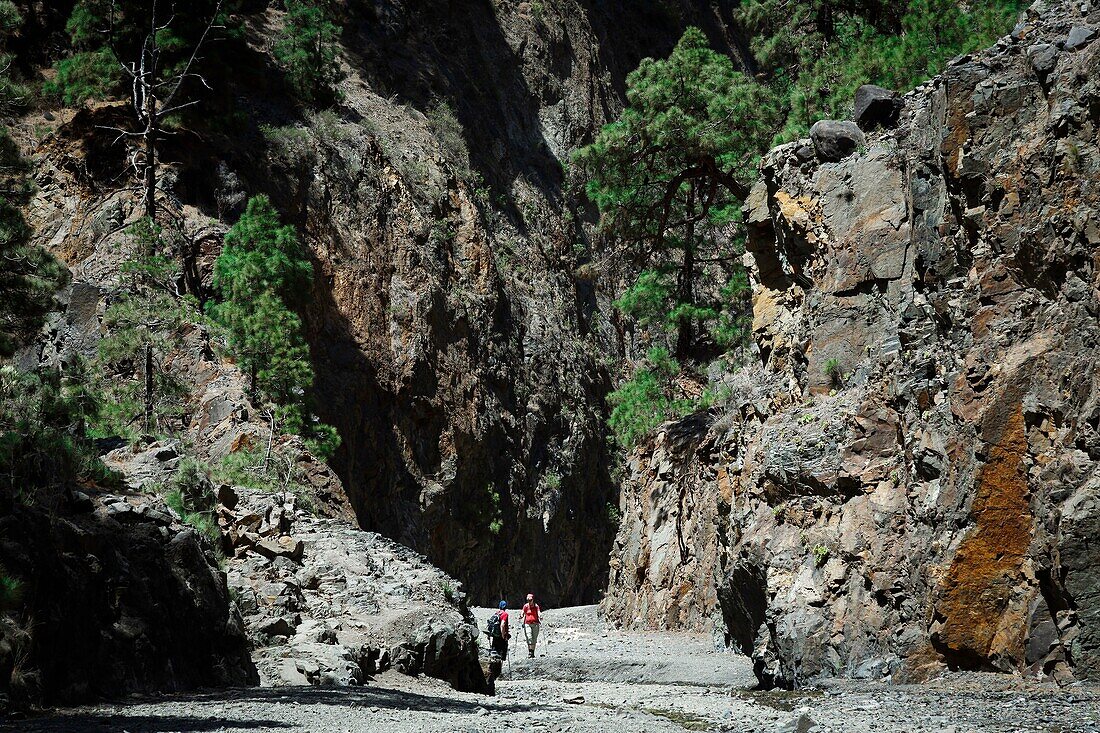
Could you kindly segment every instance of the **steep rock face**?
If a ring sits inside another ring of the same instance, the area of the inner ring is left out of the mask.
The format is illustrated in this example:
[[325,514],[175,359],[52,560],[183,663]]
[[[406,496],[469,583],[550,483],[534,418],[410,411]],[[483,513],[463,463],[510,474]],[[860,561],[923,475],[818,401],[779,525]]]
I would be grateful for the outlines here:
[[77,493],[77,500],[53,512],[21,505],[5,508],[0,515],[0,562],[7,573],[22,581],[20,611],[2,619],[0,638],[0,697],[10,695],[12,703],[74,703],[135,693],[168,692],[215,686],[255,684],[258,680],[241,618],[230,602],[225,573],[219,569],[211,547],[186,526],[182,525],[162,503],[149,497],[100,495],[92,499]]
[[[585,262],[583,212],[572,212],[561,164],[617,111],[624,76],[642,55],[667,53],[688,21],[708,26],[717,39],[735,38],[722,11],[695,2],[622,4],[477,2],[403,5],[380,2],[346,8],[347,77],[340,119],[315,118],[307,123],[308,139],[299,149],[266,151],[259,158],[262,181],[238,164],[247,186],[268,190],[301,227],[315,253],[324,285],[309,316],[323,417],[338,427],[344,442],[334,461],[361,524],[417,549],[467,583],[473,600],[486,603],[534,588],[551,604],[592,601],[606,583],[606,566],[592,560],[609,547],[614,529],[606,517],[616,495],[608,471],[603,395],[611,388],[608,356],[620,352],[607,298],[577,271]],[[260,52],[270,40],[258,22],[250,42]]]
[[[726,408],[694,418],[696,438],[679,454],[668,449],[681,425],[669,426],[651,451],[636,455],[604,611],[623,623],[682,625],[719,615],[728,639],[754,658],[757,674],[765,682],[792,686],[821,675],[881,676],[899,671],[916,678],[936,667],[1030,671],[1063,679],[1100,676],[1097,551],[1084,539],[1098,524],[1100,386],[1096,380],[1100,302],[1095,259],[1100,247],[1100,43],[1068,44],[1072,29],[1100,27],[1100,12],[1083,5],[1036,3],[1014,32],[985,53],[955,61],[944,74],[907,95],[897,130],[869,135],[867,146],[836,163],[819,162],[808,140],[773,150],[746,208],[755,287],[754,330],[762,364],[732,378],[734,397]],[[691,596],[649,589],[648,577],[687,574],[714,586]],[[661,527],[706,523],[704,549],[660,540]]]
[[[619,109],[626,74],[645,56],[667,54],[689,22],[704,27],[715,42],[749,64],[727,2],[667,1],[406,3],[381,1],[335,4],[342,33],[340,104],[318,115],[295,107],[270,50],[282,31],[283,15],[275,8],[244,14],[245,42],[225,94],[235,100],[232,121],[162,142],[160,181],[165,204],[187,229],[199,281],[207,286],[223,233],[252,193],[268,193],[313,251],[317,276],[307,316],[321,417],[338,428],[344,442],[331,467],[310,467],[334,513],[352,506],[361,524],[423,552],[435,563],[468,582],[472,599],[483,602],[535,588],[550,604],[593,600],[606,583],[603,555],[614,534],[607,508],[616,500],[605,440],[603,399],[620,344],[607,296],[584,276],[587,212],[573,210],[561,163]],[[126,103],[106,103],[25,120],[16,134],[35,163],[36,194],[28,214],[38,240],[70,265],[81,310],[53,334],[42,361],[62,359],[67,348],[92,349],[120,262],[116,245],[140,210],[131,192],[117,190],[131,175],[127,145],[102,130],[132,125]],[[192,431],[198,449],[217,459],[254,435],[260,420],[243,399],[239,378],[207,352],[200,359]],[[63,17],[35,16],[35,33],[59,32]]]

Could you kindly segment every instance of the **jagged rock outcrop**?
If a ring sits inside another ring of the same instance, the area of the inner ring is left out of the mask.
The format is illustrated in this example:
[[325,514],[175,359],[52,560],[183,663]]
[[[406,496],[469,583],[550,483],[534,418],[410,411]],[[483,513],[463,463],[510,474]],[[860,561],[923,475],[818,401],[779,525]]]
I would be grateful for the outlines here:
[[231,508],[222,503],[218,510],[228,552],[235,557],[229,564],[229,582],[255,650],[253,655],[264,685],[364,685],[373,674],[392,668],[409,675],[424,674],[445,680],[461,691],[486,692],[487,686],[479,661],[478,631],[465,604],[466,595],[460,583],[431,565],[423,556],[374,533],[359,530],[344,520],[315,517],[293,494],[261,492],[240,488],[222,492],[233,499]]
[[801,141],[771,151],[746,208],[754,289],[754,332],[760,363],[729,379],[734,396],[726,406],[672,425],[633,458],[605,612],[620,623],[666,626],[696,625],[716,616],[729,641],[754,658],[757,674],[766,684],[797,685],[823,675],[920,677],[941,666],[1048,674],[1059,680],[1100,676],[1100,560],[1093,537],[1100,520],[1100,390],[1095,365],[1100,354],[1100,283],[1095,265],[1100,243],[1100,48],[1087,31],[1100,27],[1100,7],[1042,1],[1031,8],[1012,34],[987,51],[954,61],[944,73],[906,95],[896,129],[868,134],[866,149],[853,149],[835,163],[818,161]]
[[47,703],[75,703],[136,693],[171,692],[205,687],[250,685],[258,681],[242,619],[230,600],[225,574],[219,567],[212,547],[153,496],[73,493],[70,501],[51,511],[19,501],[0,512],[0,563],[7,577],[20,581],[18,607],[0,618],[0,707]]

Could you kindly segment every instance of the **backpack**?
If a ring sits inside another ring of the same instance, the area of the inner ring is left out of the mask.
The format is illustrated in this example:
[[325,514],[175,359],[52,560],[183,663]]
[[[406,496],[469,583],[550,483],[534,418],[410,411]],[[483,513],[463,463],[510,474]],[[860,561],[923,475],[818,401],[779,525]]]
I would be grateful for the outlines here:
[[498,611],[489,618],[486,625],[486,634],[491,637],[496,638],[501,638],[501,613]]

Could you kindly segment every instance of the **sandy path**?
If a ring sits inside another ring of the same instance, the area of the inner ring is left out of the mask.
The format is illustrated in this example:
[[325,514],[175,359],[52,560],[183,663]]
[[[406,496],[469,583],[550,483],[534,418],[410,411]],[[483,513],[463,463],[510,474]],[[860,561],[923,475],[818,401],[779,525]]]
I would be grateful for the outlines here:
[[[442,682],[387,673],[360,688],[263,688],[161,698],[62,711],[53,715],[0,725],[0,730],[31,733],[90,732],[169,733],[283,731],[287,733],[518,733],[525,731],[564,733],[681,733],[686,730],[722,730],[763,733],[779,730],[805,712],[825,731],[864,733],[872,731],[985,731],[1100,732],[1100,688],[1079,686],[1063,689],[1002,675],[953,675],[921,687],[868,683],[836,683],[823,690],[795,693],[749,691],[754,681],[745,658],[714,650],[709,638],[686,634],[626,633],[606,629],[596,618],[594,607],[547,611],[540,656],[530,661],[519,647],[494,698],[455,692]],[[482,625],[489,611],[475,611]]]

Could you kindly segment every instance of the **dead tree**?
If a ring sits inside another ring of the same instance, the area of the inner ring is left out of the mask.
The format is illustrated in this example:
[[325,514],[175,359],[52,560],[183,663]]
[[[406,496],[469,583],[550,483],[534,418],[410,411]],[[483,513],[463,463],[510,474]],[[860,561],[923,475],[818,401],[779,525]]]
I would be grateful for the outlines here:
[[[193,69],[201,58],[200,54],[212,31],[222,27],[217,24],[223,0],[218,0],[185,62],[177,69],[165,69],[160,42],[161,35],[169,30],[176,17],[175,2],[171,2],[171,11],[165,19],[160,12],[161,0],[152,0],[151,13],[148,31],[144,37],[136,60],[123,61],[120,52],[112,47],[124,74],[130,81],[132,89],[131,103],[138,123],[138,130],[117,130],[120,139],[140,140],[138,149],[131,157],[131,163],[140,182],[145,216],[155,223],[157,219],[158,142],[165,134],[163,123],[167,116],[199,103],[199,99],[183,100],[180,92],[188,82],[198,83],[208,90],[213,90],[204,77]],[[121,17],[115,0],[111,0],[108,35],[112,46],[114,42],[116,18]]]

